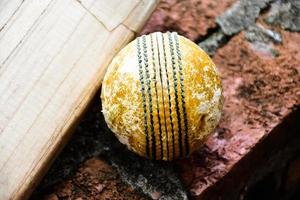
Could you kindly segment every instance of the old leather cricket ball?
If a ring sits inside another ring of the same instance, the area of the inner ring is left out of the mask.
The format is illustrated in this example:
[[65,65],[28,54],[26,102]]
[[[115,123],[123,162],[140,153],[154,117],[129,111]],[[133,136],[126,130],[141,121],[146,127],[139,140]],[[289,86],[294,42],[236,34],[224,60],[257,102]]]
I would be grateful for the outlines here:
[[198,46],[191,41],[173,32],[162,33],[156,32],[151,34],[138,37],[119,52],[108,67],[103,83],[101,96],[103,113],[108,126],[115,134],[119,140],[131,150],[142,156],[157,160],[170,160],[185,157],[200,147],[219,122],[221,115],[223,99],[221,81],[215,65],[207,54]]

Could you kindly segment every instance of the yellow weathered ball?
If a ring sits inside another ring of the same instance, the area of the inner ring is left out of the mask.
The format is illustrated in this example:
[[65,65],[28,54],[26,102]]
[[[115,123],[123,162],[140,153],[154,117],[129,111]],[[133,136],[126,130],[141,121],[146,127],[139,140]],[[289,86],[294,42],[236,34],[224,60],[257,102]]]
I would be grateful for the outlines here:
[[217,125],[220,119],[223,99],[220,78],[213,62],[204,51],[191,41],[174,33],[155,33],[138,37],[119,52],[108,68],[103,82],[101,98],[104,117],[109,127],[121,142],[127,145],[129,149],[145,157],[158,160],[171,160],[184,157],[200,147],[207,137]]

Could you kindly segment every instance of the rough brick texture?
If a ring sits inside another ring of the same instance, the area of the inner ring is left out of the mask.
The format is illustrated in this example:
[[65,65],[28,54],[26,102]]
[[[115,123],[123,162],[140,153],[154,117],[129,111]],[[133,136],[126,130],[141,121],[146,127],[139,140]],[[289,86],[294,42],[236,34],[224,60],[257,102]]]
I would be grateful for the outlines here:
[[[282,123],[284,118],[294,112],[300,112],[296,105],[300,105],[300,68],[298,64],[300,60],[298,56],[299,50],[294,41],[300,41],[300,35],[297,33],[292,33],[281,31],[284,40],[283,45],[274,46],[274,49],[280,54],[274,57],[258,50],[255,44],[249,43],[245,38],[243,32],[232,38],[227,45],[217,51],[216,55],[213,58],[220,71],[222,77],[225,95],[225,101],[223,117],[219,127],[213,135],[207,142],[203,152],[199,152],[193,156],[188,160],[187,164],[194,173],[192,183],[188,184],[193,196],[202,196],[206,189],[218,181],[234,167],[239,167],[240,165],[235,163],[243,159],[248,160],[251,169],[246,169],[241,165],[241,174],[236,174],[235,181],[239,184],[235,186],[233,184],[229,185],[235,194],[248,184],[246,179],[243,184],[243,177],[253,175],[260,162],[265,159],[267,161],[272,154],[266,153],[269,156],[258,158],[250,158],[246,156],[250,152],[258,148],[258,144],[262,143],[270,138],[270,142],[274,142],[274,146],[267,146],[260,148],[261,153],[271,147],[275,151],[279,151],[285,145],[276,143],[285,143],[289,142],[284,139],[280,141],[271,140],[276,135],[282,134],[290,139],[300,142],[297,132],[300,128],[295,119],[291,119],[294,123],[288,124],[292,127],[286,127],[279,131],[275,131],[275,127]],[[295,144],[290,147],[296,149],[292,151],[299,151],[300,148]],[[222,193],[218,195],[222,198]],[[202,161],[205,156],[205,162]],[[290,157],[287,153],[286,157]]]
[[[85,199],[103,197],[126,199],[130,192],[130,198],[175,199],[242,199],[300,199],[299,161],[300,151],[300,47],[300,33],[296,32],[300,30],[300,6],[298,0],[255,0],[251,1],[243,0],[236,2],[232,0],[218,1],[203,0],[199,1],[189,0],[183,1],[163,0],[142,32],[165,31],[176,31],[193,40],[212,55],[222,77],[225,100],[223,115],[220,125],[206,142],[202,149],[187,159],[168,163],[145,160],[130,152],[120,144],[106,126],[101,113],[99,93],[79,125],[72,138],[32,197],[34,199],[45,197],[55,199],[81,198]],[[109,172],[104,174],[113,174],[113,178],[105,179],[101,170],[103,165]]]
[[145,34],[150,33],[154,31],[162,31],[160,32],[170,31],[174,30],[192,40],[197,41],[201,39],[206,36],[209,32],[217,27],[215,21],[216,17],[222,13],[236,1],[234,0],[199,0],[161,0],[161,1],[156,10],[144,28],[141,34]]
[[142,200],[147,199],[145,196],[133,190],[133,188],[124,183],[121,179],[117,171],[110,165],[100,158],[93,158],[88,160],[79,168],[77,172],[73,177],[61,184],[57,186],[56,192],[45,197],[46,200],[67,199],[104,199],[115,200],[120,199],[121,195],[125,197],[122,199],[135,200]]

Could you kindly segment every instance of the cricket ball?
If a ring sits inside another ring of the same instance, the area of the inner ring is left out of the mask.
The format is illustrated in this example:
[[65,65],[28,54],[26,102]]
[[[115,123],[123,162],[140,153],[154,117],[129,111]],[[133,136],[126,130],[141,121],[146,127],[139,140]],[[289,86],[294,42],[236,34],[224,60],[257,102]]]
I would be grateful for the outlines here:
[[200,148],[209,134],[213,132],[220,119],[223,101],[221,81],[215,65],[208,55],[198,46],[188,39],[173,32],[162,33],[156,32],[151,34],[138,37],[119,52],[112,61],[108,68],[103,81],[101,94],[102,104],[102,109],[107,125],[115,134],[119,140],[131,150],[142,156],[157,160],[171,160],[188,156],[192,152]]

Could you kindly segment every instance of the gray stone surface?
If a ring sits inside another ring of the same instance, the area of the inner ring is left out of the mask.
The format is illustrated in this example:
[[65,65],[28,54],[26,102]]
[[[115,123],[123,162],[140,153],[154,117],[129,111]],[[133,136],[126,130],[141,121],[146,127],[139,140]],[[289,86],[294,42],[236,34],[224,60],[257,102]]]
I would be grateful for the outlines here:
[[205,40],[199,43],[199,46],[207,53],[211,56],[213,56],[218,48],[225,44],[228,41],[229,37],[224,34],[221,30],[218,30],[218,31],[214,33]]
[[276,25],[280,25],[283,28],[292,31],[300,31],[300,1],[298,0],[278,0],[272,4],[270,13],[269,13],[267,19],[266,17],[266,22],[270,24]]
[[250,26],[255,24],[255,20],[259,17],[260,11],[268,6],[268,3],[272,2],[272,0],[241,0],[236,3],[222,15],[217,18],[216,20],[217,24],[222,28],[223,33],[230,36],[239,32],[244,29],[248,28]]
[[[237,2],[223,14],[216,18],[216,23],[221,27],[218,30],[204,40],[199,43],[199,46],[207,52],[211,56],[213,56],[217,50],[219,48],[226,44],[234,34],[235,35],[241,31],[245,31],[245,39],[252,43],[253,47],[259,50],[264,51],[274,57],[277,56],[277,52],[269,43],[273,43],[277,44],[282,42],[282,38],[280,34],[272,30],[266,28],[261,25],[256,23],[256,21],[260,14],[262,10],[272,5],[271,13],[268,18],[268,22],[273,24],[284,23],[285,25],[289,25],[293,27],[297,27],[298,22],[300,25],[300,20],[295,20],[299,18],[298,17],[300,11],[298,3],[296,3],[292,0],[284,4],[285,6],[281,7],[284,3],[274,0],[242,0]],[[287,7],[293,7],[293,14],[288,14],[288,10]],[[292,22],[283,22],[286,20]]]
[[282,38],[280,34],[276,32],[269,29],[267,29],[260,25],[256,25],[256,24],[249,27],[248,27],[245,33],[245,37],[248,41],[252,42],[256,42],[269,43],[269,42],[280,43],[282,42]]
[[255,42],[252,42],[250,46],[257,52],[264,54],[264,55],[272,58],[277,57],[279,56],[279,52],[274,48],[272,44],[256,41],[253,41]]
[[141,190],[150,197],[155,196],[152,194],[158,194],[160,199],[181,200],[187,199],[187,195],[182,186],[180,181],[177,176],[175,171],[173,168],[172,163],[167,163],[155,162],[131,156],[129,157],[125,156],[111,157],[111,162],[118,170],[122,176],[124,180],[135,188]]

